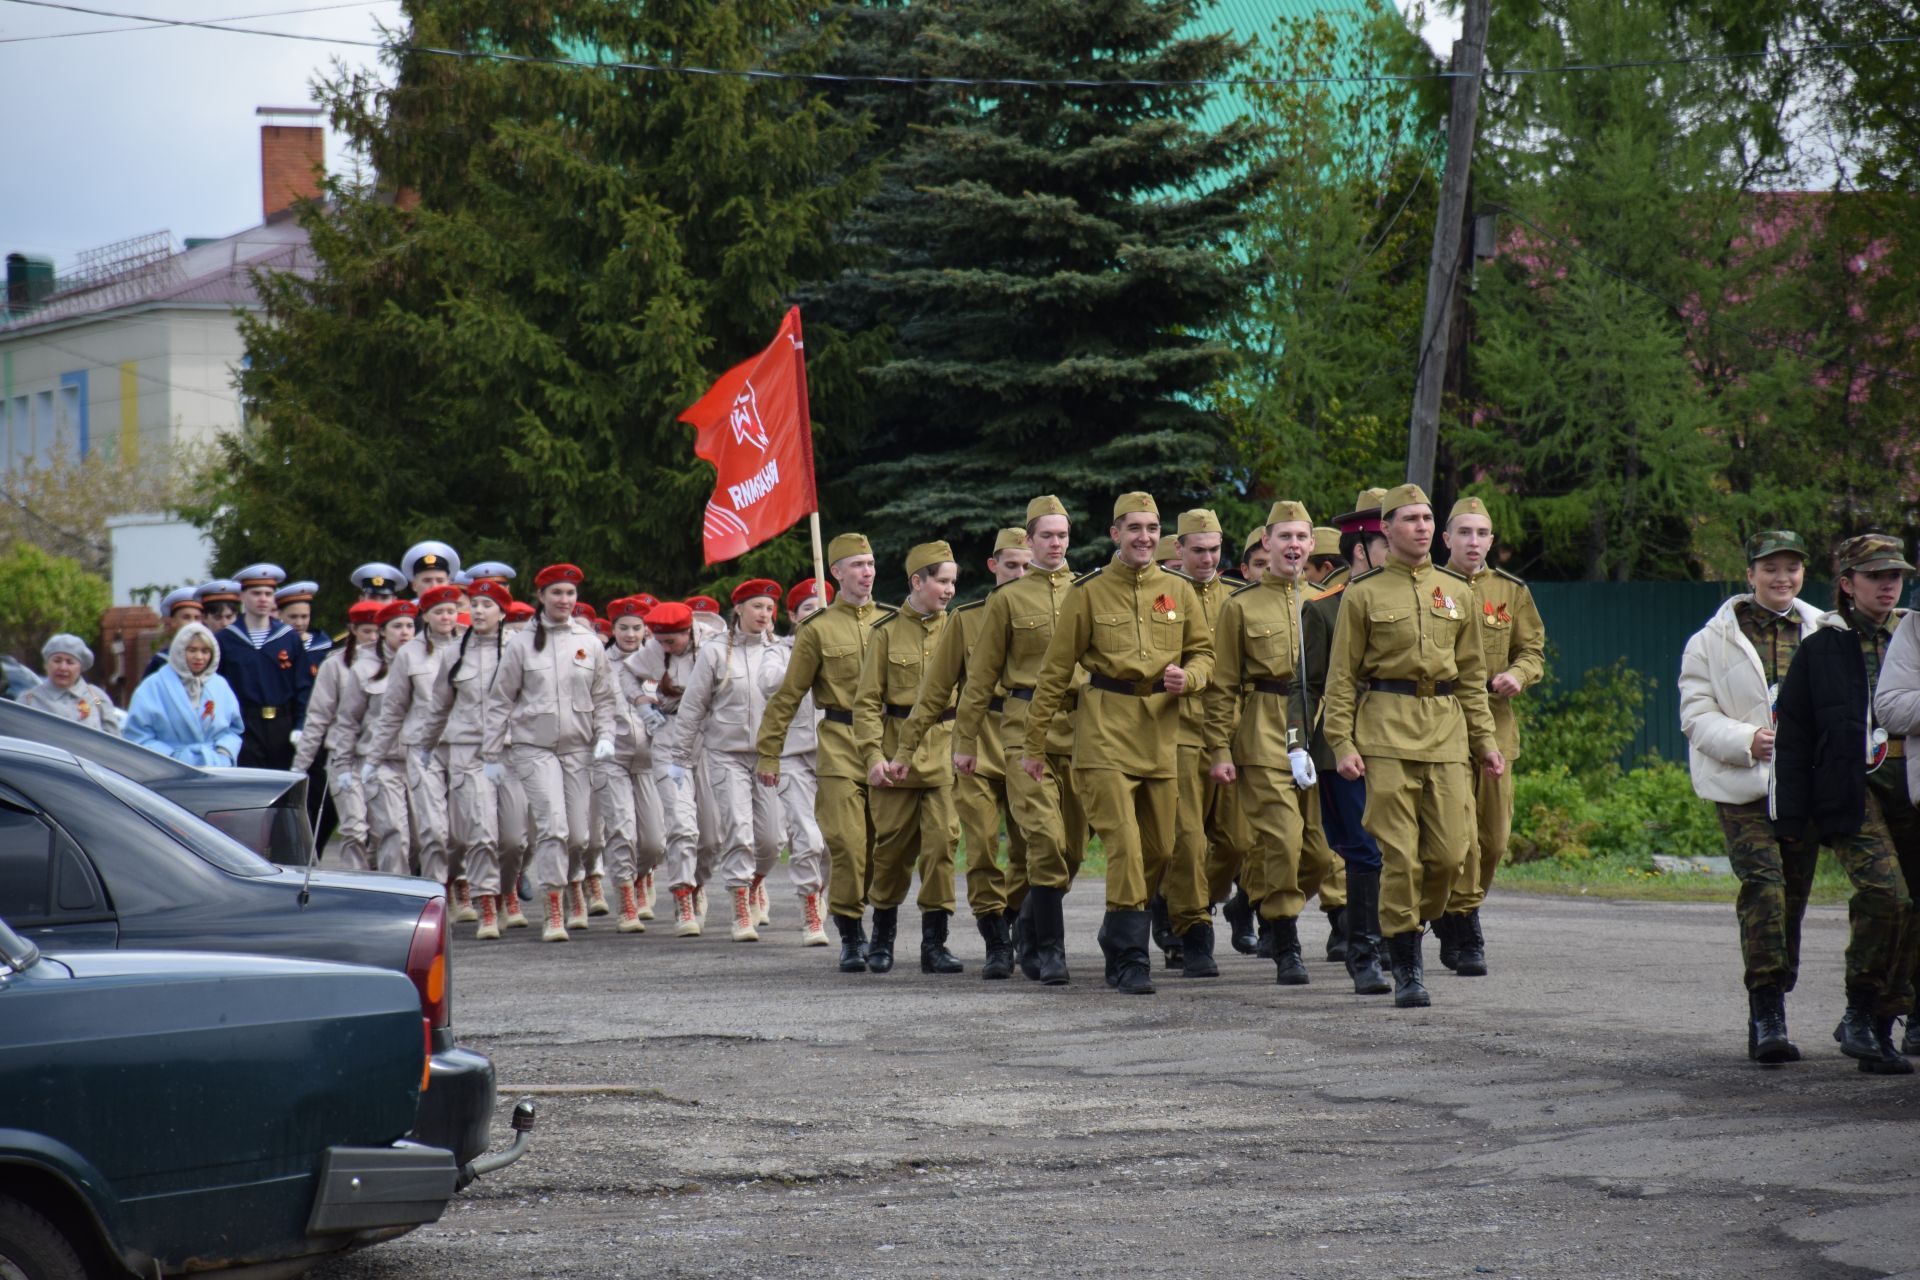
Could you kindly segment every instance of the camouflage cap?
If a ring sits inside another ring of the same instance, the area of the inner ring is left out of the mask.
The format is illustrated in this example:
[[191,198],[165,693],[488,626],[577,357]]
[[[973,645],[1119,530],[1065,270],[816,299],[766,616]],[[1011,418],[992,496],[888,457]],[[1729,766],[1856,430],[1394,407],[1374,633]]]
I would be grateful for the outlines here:
[[1483,501],[1479,497],[1467,496],[1457,500],[1448,516],[1448,523],[1464,515],[1472,515],[1490,518],[1490,514]]
[[1420,486],[1409,483],[1394,487],[1380,499],[1380,513],[1383,518],[1391,516],[1394,512],[1402,507],[1417,505],[1430,505],[1430,498]]
[[1311,528],[1311,518],[1303,503],[1291,500],[1280,500],[1272,504],[1266,518],[1266,526],[1270,528],[1274,524],[1285,522],[1307,523]]
[[1896,569],[1909,573],[1915,572],[1914,566],[1905,559],[1903,545],[1899,540],[1889,535],[1878,533],[1867,533],[1850,538],[1841,543],[1835,554],[1835,570],[1839,573],[1859,571],[1868,572],[1890,569]]
[[1026,549],[1028,545],[1024,528],[1009,527],[998,530],[993,550],[994,555],[1010,549]]
[[1181,555],[1181,549],[1176,535],[1168,534],[1162,536],[1156,545],[1153,558],[1157,561],[1162,562],[1169,560],[1179,559]]
[[1788,553],[1800,556],[1803,561],[1811,561],[1810,553],[1803,539],[1797,533],[1786,530],[1770,530],[1757,533],[1748,538],[1745,544],[1746,559],[1749,564],[1760,559],[1779,553]]
[[1205,509],[1194,509],[1180,513],[1175,533],[1181,536],[1198,533],[1223,533],[1222,526],[1217,516],[1213,511]]
[[1057,496],[1049,494],[1032,498],[1026,508],[1026,521],[1029,525],[1038,518],[1055,515],[1067,518],[1068,513],[1064,505]]
[[826,558],[829,565],[849,557],[861,555],[872,555],[872,549],[869,541],[865,535],[857,533],[843,533],[832,539],[828,546]]
[[1113,509],[1113,518],[1116,522],[1131,513],[1143,513],[1159,514],[1157,503],[1151,494],[1139,491],[1133,491],[1119,496],[1115,501]]
[[1311,556],[1317,556],[1340,557],[1340,533],[1338,529],[1326,526],[1314,526],[1313,531],[1314,541]]
[[946,541],[933,541],[914,546],[907,554],[905,562],[906,571],[910,574],[919,573],[942,564],[955,561],[955,557],[951,547]]

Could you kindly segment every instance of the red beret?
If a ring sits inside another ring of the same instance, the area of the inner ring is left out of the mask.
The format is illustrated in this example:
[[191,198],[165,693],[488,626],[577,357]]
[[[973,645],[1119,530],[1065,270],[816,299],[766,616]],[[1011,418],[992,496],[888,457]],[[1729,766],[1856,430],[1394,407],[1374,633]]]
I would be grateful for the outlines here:
[[651,607],[640,597],[626,597],[610,602],[607,607],[607,616],[609,620],[616,620],[623,617],[635,617],[645,621]]
[[468,597],[476,599],[484,597],[492,600],[504,610],[509,609],[513,603],[511,592],[502,580],[492,579],[477,579],[467,590]]
[[555,583],[569,583],[579,586],[584,580],[584,575],[577,566],[562,563],[548,566],[539,571],[535,579],[536,590],[542,590]]
[[573,616],[591,621],[598,621],[598,613],[590,603],[579,601],[573,608]]
[[384,602],[376,600],[363,600],[352,603],[347,610],[347,619],[350,625],[358,625],[378,622]]
[[667,602],[659,605],[648,614],[646,620],[649,629],[656,632],[675,632],[691,630],[694,611],[685,603]]
[[612,623],[604,619],[595,619],[593,624],[596,631],[602,639],[610,639],[613,633]]
[[[816,579],[809,577],[799,582],[787,593],[786,603],[789,613],[794,612],[806,598],[816,593]],[[825,601],[830,604],[833,600],[835,593],[831,583],[825,585]]]
[[628,598],[639,603],[643,608],[642,616],[644,617],[646,612],[658,606],[662,602],[656,597],[644,591]]
[[507,605],[506,612],[508,620],[517,621],[532,619],[535,615],[536,611],[533,606],[524,602],[516,601]]
[[695,596],[687,598],[684,602],[687,608],[692,612],[718,615],[721,611],[717,600],[708,596]]
[[376,619],[379,625],[383,626],[399,617],[414,618],[418,612],[418,606],[412,601],[396,599],[382,605]]
[[778,602],[783,592],[780,584],[770,579],[758,578],[744,581],[735,588],[731,596],[731,602],[737,605],[746,600],[758,597],[766,597]]
[[466,593],[462,588],[449,584],[432,587],[421,594],[417,602],[419,610],[423,612],[444,604],[458,604]]

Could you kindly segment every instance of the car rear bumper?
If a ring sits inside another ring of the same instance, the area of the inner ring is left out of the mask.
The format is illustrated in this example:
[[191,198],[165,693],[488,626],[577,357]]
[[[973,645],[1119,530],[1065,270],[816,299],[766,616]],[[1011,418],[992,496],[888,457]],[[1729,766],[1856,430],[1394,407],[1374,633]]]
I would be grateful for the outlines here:
[[311,1237],[361,1233],[392,1228],[407,1229],[438,1220],[457,1188],[458,1165],[451,1150],[403,1141],[386,1148],[329,1147],[323,1155],[306,1233]]
[[497,1093],[493,1064],[483,1055],[455,1045],[432,1054],[428,1088],[421,1096],[412,1140],[428,1146],[443,1148],[452,1153],[456,1167],[464,1166],[487,1150],[491,1140],[491,1122]]

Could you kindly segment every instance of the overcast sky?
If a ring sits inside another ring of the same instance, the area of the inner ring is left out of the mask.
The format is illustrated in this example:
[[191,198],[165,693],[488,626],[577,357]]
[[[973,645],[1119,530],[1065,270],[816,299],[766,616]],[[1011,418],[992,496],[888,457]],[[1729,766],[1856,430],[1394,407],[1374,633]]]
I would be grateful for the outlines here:
[[[310,84],[337,58],[353,66],[374,66],[372,49],[183,27],[137,26],[129,21],[0,0],[0,122],[0,244],[0,251],[52,257],[62,270],[83,250],[163,230],[175,238],[228,235],[256,224],[261,216],[257,107],[310,105]],[[197,21],[217,20],[300,35],[361,40],[378,39],[378,22],[398,23],[399,0],[73,0],[85,8]],[[1456,19],[1432,20],[1424,34],[1443,51],[1459,31]],[[344,162],[338,138],[328,137],[328,164],[337,171]]]

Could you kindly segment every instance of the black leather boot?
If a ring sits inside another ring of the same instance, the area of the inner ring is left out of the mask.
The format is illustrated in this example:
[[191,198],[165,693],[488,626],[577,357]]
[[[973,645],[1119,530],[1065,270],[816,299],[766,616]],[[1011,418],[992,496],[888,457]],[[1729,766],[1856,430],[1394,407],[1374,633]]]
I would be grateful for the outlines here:
[[840,935],[842,944],[838,962],[839,971],[843,973],[858,973],[867,971],[867,944],[861,917],[834,915],[833,919]]
[[1029,918],[1031,943],[1037,971],[1036,979],[1045,985],[1067,985],[1070,980],[1065,951],[1063,907],[1065,889],[1029,886],[1026,906]]
[[1038,958],[1032,942],[1030,909],[1031,897],[1030,891],[1014,916],[1010,931],[1013,958],[1016,966],[1027,979],[1037,981],[1040,976]]
[[1328,922],[1329,930],[1325,953],[1327,961],[1338,963],[1345,961],[1347,952],[1346,906],[1324,909]]
[[1461,916],[1444,914],[1430,922],[1432,932],[1439,943],[1438,955],[1441,964],[1450,971],[1457,971],[1460,946],[1457,931]]
[[1920,1056],[1920,1002],[1906,1017],[1904,1032],[1900,1047],[1902,1053],[1909,1057]]
[[1348,941],[1347,970],[1353,982],[1355,994],[1370,995],[1387,994],[1393,989],[1382,968],[1381,959],[1384,945],[1379,932],[1378,917],[1379,872],[1375,870],[1359,870],[1349,867],[1346,918]]
[[876,909],[873,913],[873,932],[871,941],[867,949],[867,965],[869,972],[878,974],[890,972],[893,966],[899,907]]
[[1876,1074],[1893,1075],[1914,1074],[1915,1068],[1898,1050],[1892,1037],[1893,1015],[1876,1015],[1871,1021],[1872,1033],[1879,1050],[1878,1058],[1871,1060],[1860,1060],[1860,1071]]
[[1203,978],[1219,976],[1219,969],[1214,957],[1215,933],[1211,921],[1191,925],[1182,937],[1183,949],[1182,977]]
[[1114,913],[1108,911],[1102,918],[1101,924],[1096,933],[1096,942],[1103,956],[1103,975],[1105,983],[1109,988],[1117,987],[1119,978],[1120,942],[1113,932]]
[[1303,961],[1297,919],[1283,917],[1270,921],[1274,941],[1273,956],[1276,966],[1276,983],[1280,985],[1305,985],[1309,983],[1309,974]]
[[1273,922],[1258,913],[1258,901],[1253,904],[1258,932],[1254,954],[1260,959],[1274,960],[1274,943]]
[[1103,930],[1116,955],[1115,989],[1124,994],[1154,994],[1156,990],[1151,978],[1150,943],[1151,917],[1148,911],[1118,911],[1107,913]]
[[964,965],[947,949],[950,913],[943,911],[922,912],[921,972],[932,974],[956,974],[964,971]]
[[1245,955],[1254,954],[1257,944],[1252,908],[1242,888],[1236,883],[1232,894],[1222,908],[1222,914],[1229,928],[1230,944],[1236,952]]
[[1004,980],[1010,978],[1013,970],[1013,953],[1009,940],[1008,915],[1003,912],[976,917],[977,927],[985,943],[986,957],[981,976],[986,980]]
[[1424,974],[1421,951],[1422,935],[1419,929],[1391,936],[1387,940],[1394,977],[1394,1003],[1396,1008],[1429,1007],[1430,997],[1423,983]]
[[1462,977],[1485,976],[1487,972],[1483,941],[1479,926],[1478,909],[1448,918],[1454,922],[1453,931],[1456,947],[1456,960],[1453,966],[1455,973]]
[[1156,895],[1150,900],[1149,907],[1151,915],[1153,943],[1162,951],[1164,967],[1170,969],[1182,966],[1183,957],[1181,939],[1173,930],[1168,904],[1163,896]]
[[1767,1065],[1775,1065],[1799,1060],[1799,1051],[1788,1038],[1783,994],[1777,986],[1768,985],[1750,990],[1749,1059]]
[[1879,1045],[1874,1036],[1872,1009],[1877,999],[1876,994],[1864,988],[1855,988],[1847,991],[1848,1002],[1842,1018],[1834,1032],[1834,1038],[1843,1054],[1864,1063],[1878,1059],[1880,1055]]

